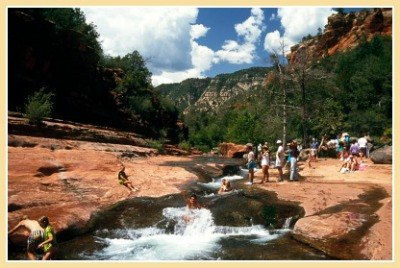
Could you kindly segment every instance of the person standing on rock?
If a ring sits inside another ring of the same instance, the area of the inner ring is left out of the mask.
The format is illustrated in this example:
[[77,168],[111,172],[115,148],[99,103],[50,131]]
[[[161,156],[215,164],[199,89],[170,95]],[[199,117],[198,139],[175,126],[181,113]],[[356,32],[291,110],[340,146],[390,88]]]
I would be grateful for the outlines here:
[[297,161],[298,153],[297,145],[297,141],[295,140],[290,143],[286,144],[289,146],[290,156],[290,181],[298,181]]
[[275,166],[277,167],[279,175],[278,179],[278,183],[279,182],[283,181],[283,169],[282,171],[284,164],[284,148],[282,145],[282,141],[278,139],[276,143],[278,147],[276,154],[276,159]]
[[23,234],[27,237],[27,255],[28,259],[32,260],[36,260],[36,256],[35,251],[39,243],[43,241],[44,230],[36,220],[30,220],[28,216],[24,215],[21,219],[21,221],[13,228],[9,231],[8,230],[8,235],[12,234],[17,230],[22,227],[26,229]]
[[269,182],[269,174],[270,158],[268,146],[265,145],[263,146],[262,147],[261,161],[262,173],[263,173],[261,183],[268,182]]
[[366,135],[364,135],[364,136],[358,139],[359,150],[360,160],[362,163],[367,154],[367,145],[368,141]]
[[253,146],[251,143],[247,143],[246,146],[248,150],[247,158],[247,162],[246,164],[248,168],[249,175],[248,176],[248,180],[249,178],[248,184],[251,185],[253,184],[254,176],[255,160],[255,156],[253,150]]
[[44,253],[42,260],[52,260],[56,259],[58,252],[59,248],[56,237],[53,227],[49,224],[49,221],[47,216],[42,216],[38,221],[41,227],[44,228],[44,235],[43,239],[44,241],[38,245],[38,249],[43,249]]
[[120,171],[118,173],[118,180],[119,184],[123,185],[128,188],[131,192],[137,191],[129,180],[128,177],[125,172],[125,167],[122,163],[120,166]]

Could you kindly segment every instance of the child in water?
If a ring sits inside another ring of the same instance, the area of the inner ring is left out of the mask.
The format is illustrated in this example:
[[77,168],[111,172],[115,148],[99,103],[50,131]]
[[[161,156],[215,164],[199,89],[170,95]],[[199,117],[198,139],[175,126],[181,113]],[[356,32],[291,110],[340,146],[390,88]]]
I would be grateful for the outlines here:
[[232,186],[231,185],[229,180],[223,179],[222,182],[222,184],[218,192],[218,194],[221,194],[229,192],[234,190]]
[[[198,202],[196,194],[191,194],[189,198],[183,194],[185,193],[183,191],[182,194],[183,198],[186,203],[186,208],[187,212],[189,212],[194,209],[201,209],[202,207],[200,203]],[[192,220],[194,219],[187,214],[191,214],[189,213],[187,213],[186,215],[183,215],[183,220],[187,223],[194,221]]]

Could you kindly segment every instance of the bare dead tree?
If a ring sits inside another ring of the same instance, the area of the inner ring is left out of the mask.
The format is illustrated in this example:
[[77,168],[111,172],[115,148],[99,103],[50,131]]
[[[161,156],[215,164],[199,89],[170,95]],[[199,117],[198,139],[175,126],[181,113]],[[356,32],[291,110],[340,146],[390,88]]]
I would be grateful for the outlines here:
[[280,50],[279,54],[276,50],[273,50],[271,57],[278,70],[279,76],[279,83],[282,89],[282,94],[283,98],[282,101],[282,105],[280,105],[282,108],[282,140],[283,144],[286,144],[287,136],[287,90],[285,80],[286,73],[285,72],[285,68],[281,60],[286,58],[285,51],[285,45],[283,37],[280,41]]

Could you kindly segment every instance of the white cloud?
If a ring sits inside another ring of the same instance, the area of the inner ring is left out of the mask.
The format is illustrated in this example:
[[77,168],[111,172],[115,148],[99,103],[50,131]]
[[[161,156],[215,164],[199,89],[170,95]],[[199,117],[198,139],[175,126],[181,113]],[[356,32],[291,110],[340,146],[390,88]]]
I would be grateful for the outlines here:
[[192,25],[191,28],[190,33],[191,37],[193,40],[197,39],[206,35],[210,28],[208,28],[201,24],[195,24],[197,25]]
[[271,18],[270,16],[269,21],[272,21],[276,19],[276,17],[275,13],[272,13]]
[[247,20],[242,23],[235,25],[235,29],[239,39],[243,39],[242,42],[238,41],[231,40],[227,40],[222,47],[222,49],[216,52],[214,62],[217,63],[223,61],[235,64],[252,63],[255,57],[256,43],[258,42],[262,32],[265,30],[265,26],[263,23],[264,19],[264,15],[263,11],[259,8],[253,8],[251,11],[251,16]]
[[123,56],[136,50],[147,60],[147,66],[152,73],[153,84],[177,82],[193,77],[204,77],[205,72],[215,64],[221,62],[225,62],[237,64],[252,63],[256,55],[256,47],[262,33],[265,29],[263,11],[259,8],[253,8],[248,19],[234,26],[237,36],[237,40],[226,40],[220,50],[216,52],[205,46],[200,45],[196,40],[207,35],[210,28],[201,24],[195,24],[198,16],[198,9],[193,7],[140,7],[128,6],[126,7],[81,7],[89,23],[93,22],[97,27],[104,52],[112,56]]
[[85,7],[81,9],[85,14],[88,22],[93,22],[97,27],[103,47],[104,53],[114,56],[118,55],[123,56],[136,50],[145,58],[149,58],[149,68],[154,74],[161,70],[176,71],[185,70],[192,67],[190,55],[191,51],[191,24],[195,23],[198,13],[198,9],[190,7]]
[[301,41],[302,37],[309,35],[307,34],[315,35],[319,28],[323,29],[327,23],[328,17],[334,13],[333,8],[309,7],[286,7],[278,9],[277,18],[281,20],[282,29],[284,30],[283,36],[275,32],[266,34],[264,45],[265,50],[270,51],[274,48],[276,49],[276,38],[284,38],[286,50],[289,50],[291,46]]
[[271,32],[267,34],[265,38],[264,45],[265,50],[266,50],[270,52],[274,52],[274,51],[278,53],[281,49],[282,45],[282,38],[280,32],[277,30],[273,31],[275,32]]
[[297,42],[301,40],[303,36],[307,36],[308,34],[315,35],[319,27],[323,30],[328,21],[328,17],[333,13],[333,8],[321,8],[317,7],[313,8],[309,7],[286,7],[278,9],[278,17],[281,18],[281,23],[285,31],[284,36],[293,42]]
[[248,64],[252,63],[254,57],[255,45],[254,45],[250,43],[246,43],[241,45],[237,43],[238,42],[231,40],[229,40],[225,42],[226,43],[222,46],[222,50],[220,50],[215,53],[216,57],[214,60],[215,63],[219,63],[221,61],[228,61],[229,63],[236,64],[241,64],[245,63]]
[[192,45],[192,49],[191,53],[192,61],[193,66],[199,70],[200,72],[204,72],[208,70],[212,67],[212,64],[215,52],[209,48],[205,46],[202,46],[195,42],[193,42]]
[[152,76],[152,83],[156,86],[163,83],[169,83],[178,82],[188,78],[192,78],[195,77],[199,78],[204,77],[204,72],[210,69],[213,65],[214,51],[205,46],[202,46],[195,42],[195,39],[205,36],[209,29],[210,28],[205,27],[202,25],[193,25],[191,31],[192,40],[191,41],[191,45],[192,49],[190,54],[191,56],[191,62],[193,67],[186,70],[180,71],[171,72],[167,71],[162,71],[160,74]]
[[175,72],[163,71],[158,75],[153,75],[152,78],[152,84],[155,86],[162,84],[165,84],[179,82],[189,78],[193,78],[197,77],[200,78],[203,76],[195,69],[193,68],[185,71]]
[[259,38],[263,29],[264,29],[263,20],[264,22],[264,16],[263,11],[259,8],[253,8],[251,11],[251,15],[247,20],[240,24],[235,24],[235,29],[238,34],[238,36],[243,36],[246,43],[252,43],[257,42]]

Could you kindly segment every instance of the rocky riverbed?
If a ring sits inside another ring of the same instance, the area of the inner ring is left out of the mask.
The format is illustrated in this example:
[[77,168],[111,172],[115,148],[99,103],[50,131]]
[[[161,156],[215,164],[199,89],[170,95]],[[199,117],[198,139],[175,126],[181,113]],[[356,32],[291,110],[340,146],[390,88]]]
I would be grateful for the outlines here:
[[[144,197],[158,197],[179,192],[194,182],[221,176],[225,167],[233,164],[242,165],[243,159],[231,159],[208,155],[198,156],[177,156],[159,155],[154,149],[132,145],[26,136],[18,134],[8,134],[8,228],[14,226],[23,214],[35,219],[46,214],[57,231],[60,240],[64,241],[91,230],[92,218],[98,213],[127,198]],[[294,226],[293,237],[338,259],[392,260],[392,165],[377,165],[368,160],[364,163],[366,168],[362,171],[343,175],[338,171],[340,163],[335,159],[319,159],[309,167],[304,162],[300,163],[300,182],[276,182],[276,169],[271,169],[271,182],[259,185],[261,171],[257,171],[254,186],[244,186],[243,192],[255,189],[275,192],[279,199],[298,203],[305,211],[304,217],[298,220]],[[116,176],[120,162],[124,164],[132,182],[139,190],[132,195],[125,187],[118,184]],[[9,246],[23,245],[24,238],[20,232],[10,237]],[[335,250],[344,247],[348,250]]]

